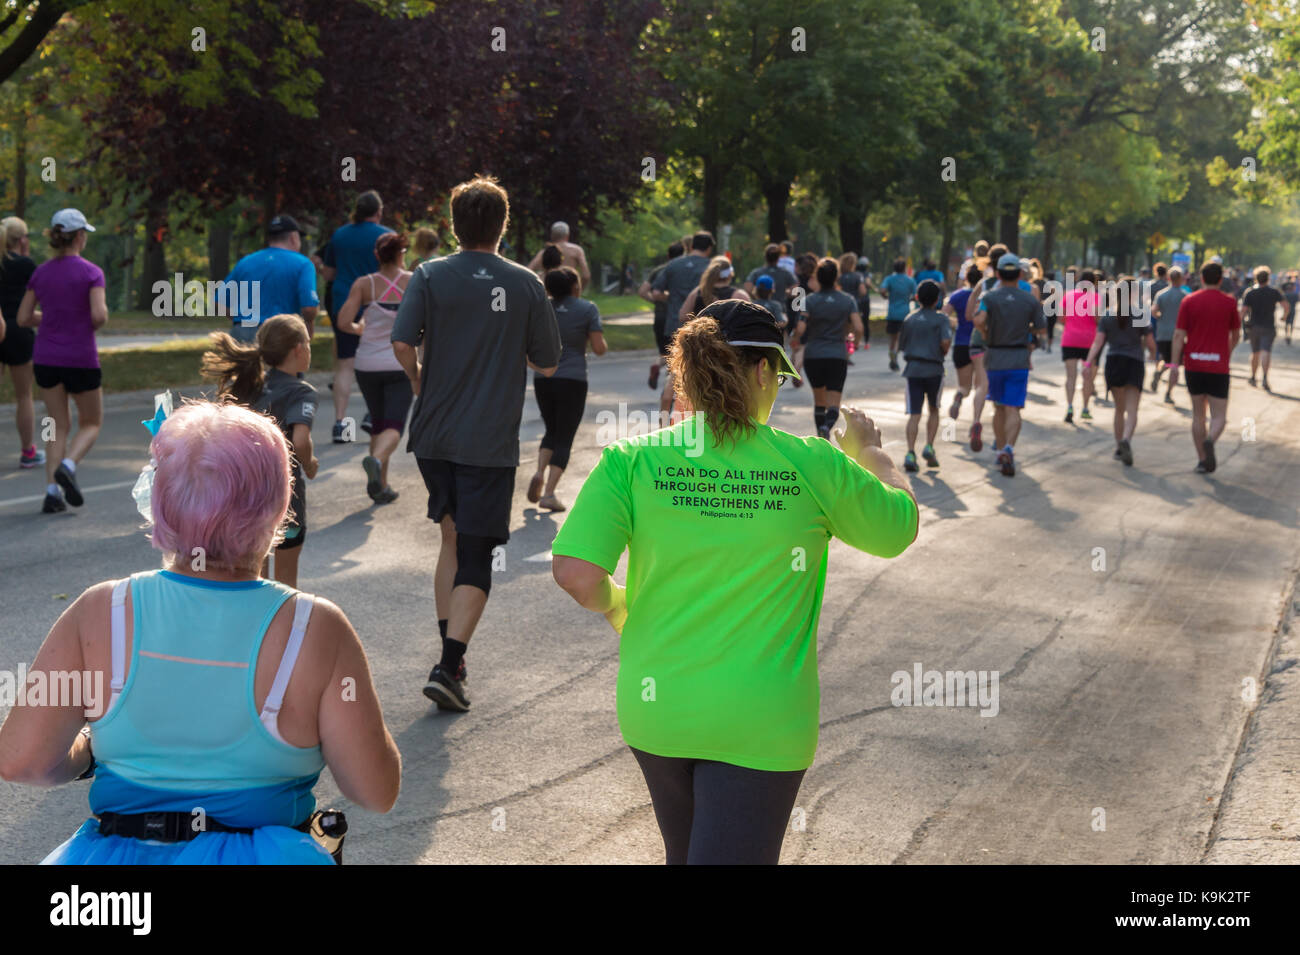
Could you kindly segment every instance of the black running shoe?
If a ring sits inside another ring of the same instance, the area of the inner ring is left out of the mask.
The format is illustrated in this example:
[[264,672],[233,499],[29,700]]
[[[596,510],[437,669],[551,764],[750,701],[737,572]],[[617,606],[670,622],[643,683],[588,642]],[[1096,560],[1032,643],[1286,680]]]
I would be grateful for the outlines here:
[[47,493],[45,496],[42,509],[42,513],[60,513],[67,510],[67,506],[62,497],[58,495]]
[[65,492],[67,503],[75,507],[83,506],[84,499],[73,475],[62,462],[54,473],[55,480]]
[[1213,441],[1207,438],[1203,442],[1203,447],[1205,451],[1205,459],[1206,473],[1211,473],[1216,470],[1217,464]]
[[1195,472],[1199,474],[1205,474],[1209,473],[1209,469],[1206,466],[1205,462],[1198,462],[1195,468]]
[[334,424],[332,432],[332,442],[336,444],[342,444],[347,443],[345,436],[343,421],[339,421]]
[[362,459],[362,466],[367,478],[366,492],[373,501],[378,501],[385,488],[382,478],[382,466],[376,457],[368,455]]
[[370,413],[367,412],[359,426],[361,430],[367,434],[373,434],[372,427],[372,421]]
[[[439,708],[462,712],[469,711],[470,701],[463,685],[464,680],[449,676],[440,664],[434,667],[423,690],[424,695],[437,704]],[[462,671],[457,671],[459,676]]]
[[1133,462],[1133,457],[1130,442],[1126,440],[1120,442],[1118,452],[1121,459],[1126,466],[1132,466]]

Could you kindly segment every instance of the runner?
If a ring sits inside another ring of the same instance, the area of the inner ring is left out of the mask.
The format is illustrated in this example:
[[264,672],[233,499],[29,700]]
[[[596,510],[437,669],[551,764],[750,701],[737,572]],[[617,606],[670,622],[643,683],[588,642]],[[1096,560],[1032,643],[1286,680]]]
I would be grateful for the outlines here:
[[910,310],[910,302],[914,298],[917,282],[906,274],[906,260],[900,257],[893,262],[893,272],[882,281],[879,288],[881,296],[888,299],[888,309],[886,317],[886,328],[889,339],[889,367],[891,371],[899,371],[897,359],[897,345],[903,322]]
[[1198,456],[1197,473],[1213,473],[1217,466],[1214,445],[1225,428],[1229,385],[1230,355],[1241,339],[1241,322],[1235,300],[1218,289],[1223,277],[1222,264],[1212,261],[1203,265],[1200,271],[1202,289],[1187,296],[1180,305],[1172,347],[1172,364],[1175,370],[1185,361],[1187,389],[1192,398],[1192,437]]
[[[419,265],[407,286],[392,332],[393,347],[417,394],[407,450],[413,451],[429,492],[428,517],[441,525],[441,545],[435,575],[435,595],[442,652],[422,691],[441,708],[466,711],[470,704],[465,688],[464,653],[489,598],[494,548],[508,542],[516,470],[519,463],[519,432],[529,362],[545,378],[555,373],[562,352],[556,319],[543,286],[529,269],[501,257],[497,251],[509,220],[508,194],[491,178],[477,178],[454,187],[451,195],[452,229],[462,251]],[[437,343],[426,349],[422,367],[416,351],[423,342]]]
[[[656,301],[666,303],[667,311],[664,330],[664,339],[669,345],[679,326],[679,317],[682,305],[693,290],[697,288],[704,272],[707,268],[715,244],[711,232],[699,231],[692,238],[690,252],[680,258],[670,261],[651,286]],[[660,421],[667,421],[672,411],[675,389],[670,373],[666,376],[660,399]]]
[[926,278],[919,284],[916,297],[919,307],[906,318],[899,342],[906,364],[903,373],[907,386],[905,411],[908,415],[906,430],[908,449],[904,462],[905,470],[912,472],[919,471],[915,449],[923,403],[928,403],[927,440],[922,452],[928,467],[937,468],[939,464],[933,445],[938,432],[940,395],[942,388],[944,358],[948,352],[952,337],[949,321],[934,308],[941,298],[942,289],[938,282]]
[[415,230],[411,243],[411,253],[414,259],[415,266],[435,256],[441,245],[441,241],[436,231],[428,227],[420,227]]
[[[316,269],[310,258],[302,253],[302,229],[290,215],[277,215],[268,222],[266,247],[241,258],[224,280],[227,288],[217,290],[213,302],[215,312],[220,315],[230,314],[234,322],[229,333],[239,342],[250,343],[255,339],[258,328],[265,319],[277,314],[298,314],[309,329],[313,329],[319,308]],[[257,295],[244,295],[242,289],[257,288]],[[327,246],[324,253],[327,258],[330,254]],[[234,286],[228,283],[249,283]]]
[[1257,373],[1262,365],[1263,389],[1271,393],[1268,377],[1272,347],[1276,332],[1276,315],[1279,307],[1285,312],[1287,303],[1284,295],[1270,284],[1270,270],[1262,266],[1255,270],[1255,285],[1243,294],[1240,306],[1242,320],[1248,319],[1247,330],[1251,348],[1251,368],[1250,385],[1256,386]]
[[1042,305],[1030,292],[1018,287],[1021,268],[1019,257],[1007,252],[998,262],[999,287],[985,294],[973,320],[987,345],[989,396],[995,405],[994,418],[995,448],[999,449],[997,461],[1003,475],[1015,476],[1014,447],[1021,428],[1021,411],[1026,400],[1030,358],[1028,341],[1046,327]]
[[929,280],[936,282],[940,287],[940,295],[942,296],[945,286],[945,278],[943,272],[938,269],[936,264],[932,259],[926,258],[922,264],[922,270],[916,273],[915,277],[915,281],[919,284],[924,281]]
[[[243,344],[225,333],[212,332],[213,348],[202,355],[202,375],[218,384],[218,393],[273,418],[293,452],[290,517],[282,539],[275,549],[274,579],[292,588],[297,586],[299,560],[307,529],[306,480],[316,477],[319,463],[314,454],[311,431],[318,403],[315,388],[299,376],[311,367],[310,339],[298,316],[284,315],[269,317],[259,328],[256,342]],[[269,576],[270,567],[263,570],[263,576]]]
[[1183,273],[1180,267],[1175,266],[1167,270],[1168,286],[1158,294],[1152,308],[1152,314],[1155,321],[1155,339],[1159,357],[1156,369],[1152,376],[1151,391],[1157,392],[1162,374],[1167,368],[1170,375],[1164,399],[1165,404],[1175,404],[1172,393],[1178,378],[1177,368],[1172,365],[1172,341],[1176,326],[1179,308],[1183,299],[1192,292],[1183,282]]
[[[1093,270],[1085,268],[1080,274],[1080,281],[1077,286],[1064,292],[1060,303],[1064,322],[1060,351],[1066,369],[1065,392],[1067,400],[1066,424],[1074,421],[1074,399],[1080,362],[1086,360],[1091,346],[1096,337],[1097,287],[1097,275]],[[1083,368],[1082,392],[1083,396],[1081,420],[1092,420],[1089,404],[1095,393],[1095,365]]]
[[[349,298],[353,284],[360,276],[376,273],[380,269],[374,253],[379,236],[394,231],[380,224],[383,211],[382,199],[377,191],[369,190],[357,197],[350,223],[340,226],[334,233],[323,258],[325,278],[333,282],[333,298],[335,303],[343,303]],[[355,356],[360,338],[338,329],[336,314],[330,314],[335,336],[335,369],[332,385],[335,422],[332,433],[333,443],[347,443],[350,439],[344,424],[353,378]]]
[[[975,452],[982,450],[982,414],[988,392],[988,381],[985,343],[979,327],[972,327],[970,342],[970,353],[975,370],[972,409],[973,421],[969,434],[970,448]],[[1009,252],[1003,243],[997,243],[989,250],[996,258],[980,260],[979,264],[985,276],[966,300],[966,319],[973,322],[974,313],[978,310],[983,294],[997,286],[997,274],[994,264]]]
[[0,310],[3,314],[3,326],[0,330],[0,366],[9,368],[16,402],[15,420],[20,440],[19,466],[29,470],[46,461],[45,451],[35,448],[34,382],[32,362],[35,334],[32,329],[18,326],[18,314],[29,281],[37,266],[29,256],[30,245],[26,223],[18,217],[8,217],[0,221],[0,236],[3,240],[3,256],[0,260]]
[[[850,296],[857,304],[863,327],[862,339],[855,339],[854,348],[864,350],[869,347],[869,331],[868,318],[861,310],[861,302],[867,293],[864,275],[856,270],[858,256],[852,252],[846,252],[839,257],[839,271],[838,288]],[[854,364],[850,358],[849,365]]]
[[780,244],[781,252],[777,262],[779,267],[788,271],[791,275],[795,275],[795,261],[793,257],[793,247],[790,242],[786,241]]
[[750,301],[750,297],[744,290],[731,285],[735,274],[730,260],[725,256],[716,256],[711,259],[696,288],[690,292],[682,304],[678,317],[678,326],[684,325],[695,313],[715,301],[735,298],[746,301]]
[[556,496],[557,485],[568,465],[573,441],[582,420],[588,391],[588,370],[586,354],[588,347],[598,356],[605,354],[607,349],[596,304],[580,297],[581,287],[579,275],[567,266],[547,273],[545,284],[557,320],[562,348],[557,370],[549,377],[536,373],[534,377],[534,393],[546,429],[539,448],[537,469],[529,484],[527,500],[551,511],[562,511],[567,508]]
[[[748,302],[716,302],[680,331],[669,360],[704,419],[703,455],[693,456],[700,442],[633,437],[606,448],[552,545],[554,578],[580,606],[603,615],[620,636],[617,705],[620,730],[645,775],[669,864],[776,863],[803,775],[814,759],[818,733],[816,638],[830,536],[879,557],[897,556],[917,537],[918,511],[905,478],[882,450],[874,424],[855,409],[847,412],[841,447],[767,426],[781,378],[794,373],[782,350],[782,336],[767,312]],[[742,480],[701,481],[687,476],[707,469],[719,474],[743,474]],[[626,549],[629,554],[626,590],[610,577]],[[792,546],[797,560],[808,572],[791,572]]]
[[764,251],[765,264],[752,270],[748,275],[744,283],[744,290],[752,297],[756,289],[758,279],[763,276],[771,277],[773,285],[773,297],[784,307],[788,302],[790,291],[797,283],[794,272],[779,266],[781,247],[775,244],[768,244]]
[[815,424],[818,436],[828,440],[838,417],[848,365],[846,327],[861,339],[863,332],[861,319],[856,302],[851,296],[837,289],[838,265],[834,259],[826,258],[819,263],[814,276],[819,289],[806,297],[805,308],[796,326],[795,338],[804,343],[804,370],[813,391]]
[[391,334],[396,314],[412,273],[402,268],[407,245],[406,237],[397,233],[386,233],[377,240],[375,252],[380,271],[354,281],[349,297],[338,314],[337,323],[338,330],[361,337],[355,356],[355,376],[367,408],[370,431],[369,450],[361,463],[367,479],[366,492],[373,502],[380,504],[391,504],[400,494],[389,485],[388,474],[389,461],[402,436],[413,398],[411,383],[392,350]]
[[564,221],[557,221],[552,226],[550,232],[550,242],[561,253],[561,261],[553,265],[547,265],[542,259],[545,249],[538,252],[530,263],[529,268],[536,272],[540,268],[544,273],[550,269],[567,266],[575,270],[579,276],[584,287],[591,286],[591,276],[585,252],[582,247],[570,241],[570,227]]
[[[64,512],[68,504],[79,508],[85,501],[76,479],[77,467],[99,437],[103,418],[102,377],[95,334],[108,320],[103,270],[81,256],[89,232],[95,231],[78,209],[63,209],[53,215],[47,237],[53,256],[33,271],[18,309],[17,323],[20,328],[38,328],[33,350],[33,377],[53,426],[50,439],[46,441],[46,492],[42,506],[42,513]],[[76,408],[79,426],[72,436],[69,397]]]
[[968,270],[973,265],[979,265],[983,270],[989,253],[989,243],[985,240],[981,239],[976,241],[973,247],[971,256],[964,260],[959,270],[959,274],[964,276]]
[[[958,387],[949,412],[949,417],[955,420],[959,417],[961,405],[966,395],[972,393],[976,369],[971,353],[971,335],[974,325],[966,317],[967,300],[982,278],[982,269],[973,263],[965,272],[966,287],[953,292],[942,310],[950,317],[950,328],[955,328],[952,343],[953,364],[958,376]],[[983,387],[987,392],[987,381],[985,377]]]
[[651,363],[648,383],[651,390],[655,390],[658,386],[661,365],[666,362],[669,340],[665,334],[668,306],[666,300],[656,299],[653,290],[653,285],[668,264],[684,254],[685,248],[681,242],[675,242],[667,248],[667,261],[654,269],[640,287],[637,294],[654,306],[653,330],[659,356],[658,360]]
[[[1115,397],[1113,427],[1116,443],[1115,457],[1120,458],[1127,467],[1133,464],[1131,443],[1136,429],[1138,410],[1145,377],[1143,349],[1147,349],[1154,361],[1157,356],[1157,349],[1150,325],[1134,325],[1135,319],[1144,319],[1146,310],[1142,303],[1111,291],[1109,302],[1097,324],[1097,330],[1084,365],[1086,371],[1090,371],[1105,344],[1107,351],[1105,378],[1109,389]],[[1131,275],[1119,278],[1120,284],[1136,282]]]
[[[204,402],[183,406],[164,422],[152,442],[151,543],[164,555],[162,568],[92,585],[57,619],[36,656],[32,673],[85,675],[87,686],[113,689],[81,706],[14,706],[0,731],[0,777],[30,785],[53,786],[88,777],[91,818],[43,860],[45,864],[134,865],[181,864],[335,864],[332,854],[307,831],[316,817],[313,790],[326,765],[344,797],[371,812],[386,813],[395,803],[401,783],[401,756],[386,726],[363,646],[344,613],[328,601],[258,578],[258,568],[274,541],[289,502],[289,452],[272,422],[241,407]],[[191,556],[196,550],[207,555],[200,568]]]
[[1282,286],[1282,290],[1287,306],[1287,311],[1284,319],[1286,334],[1286,341],[1289,347],[1292,343],[1293,327],[1297,305],[1300,301],[1300,289],[1293,272],[1287,277]]
[[775,297],[775,284],[773,278],[767,274],[759,276],[755,285],[756,303],[769,311],[777,325],[786,334],[788,327],[788,321],[781,301]]

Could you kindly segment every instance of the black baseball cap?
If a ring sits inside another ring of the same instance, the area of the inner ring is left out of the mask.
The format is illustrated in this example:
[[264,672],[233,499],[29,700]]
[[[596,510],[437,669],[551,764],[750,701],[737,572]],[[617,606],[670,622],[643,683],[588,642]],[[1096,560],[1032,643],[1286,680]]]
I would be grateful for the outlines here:
[[267,234],[270,236],[277,236],[293,232],[297,232],[301,235],[305,232],[292,217],[286,214],[281,214],[272,218],[267,228]]
[[748,301],[737,299],[715,301],[697,313],[697,317],[711,317],[717,321],[724,338],[729,344],[738,347],[772,348],[777,354],[780,373],[796,379],[801,379],[787,357],[784,346],[784,334],[771,313],[761,306]]

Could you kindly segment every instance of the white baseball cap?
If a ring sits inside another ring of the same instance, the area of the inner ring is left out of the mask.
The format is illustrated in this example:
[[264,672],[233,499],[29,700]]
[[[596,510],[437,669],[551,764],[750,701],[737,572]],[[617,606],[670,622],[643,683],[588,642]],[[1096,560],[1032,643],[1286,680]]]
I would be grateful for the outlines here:
[[66,232],[81,230],[92,232],[96,231],[94,227],[88,223],[83,213],[76,209],[68,208],[57,211],[51,219],[51,227],[60,227]]

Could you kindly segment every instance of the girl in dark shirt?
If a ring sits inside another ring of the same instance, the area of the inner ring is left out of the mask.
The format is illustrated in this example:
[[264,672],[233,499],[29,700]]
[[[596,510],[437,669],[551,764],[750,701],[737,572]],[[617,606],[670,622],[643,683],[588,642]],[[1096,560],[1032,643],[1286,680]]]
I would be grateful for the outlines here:
[[35,330],[18,326],[18,310],[36,265],[29,256],[30,246],[26,223],[18,217],[8,217],[0,221],[0,236],[3,240],[4,250],[0,262],[0,310],[3,314],[3,328],[0,332],[0,367],[8,367],[13,382],[16,404],[16,423],[20,439],[20,467],[30,469],[45,461],[44,451],[37,450],[34,443],[33,354]]

